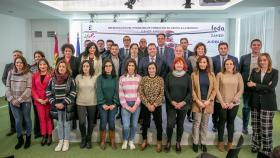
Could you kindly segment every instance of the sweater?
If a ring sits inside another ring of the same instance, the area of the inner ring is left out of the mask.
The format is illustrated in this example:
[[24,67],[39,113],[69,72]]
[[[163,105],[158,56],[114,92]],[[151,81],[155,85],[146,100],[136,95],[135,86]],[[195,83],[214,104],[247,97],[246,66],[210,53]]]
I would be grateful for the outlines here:
[[118,78],[116,77],[113,78],[111,75],[107,75],[106,77],[102,75],[99,75],[97,79],[96,93],[97,97],[97,105],[102,105],[106,104],[107,105],[111,105],[116,104],[114,105],[119,105],[118,88]]
[[217,102],[224,103],[231,103],[236,102],[233,104],[239,105],[240,103],[240,98],[242,94],[244,89],[244,85],[242,77],[240,73],[231,74],[227,73],[223,73],[221,72],[219,73],[218,73],[216,78],[217,80],[217,90],[218,88],[217,95]]
[[31,96],[32,78],[32,74],[29,72],[25,74],[21,74],[17,73],[13,70],[12,70],[10,71],[9,71],[6,83],[7,88],[6,93],[7,101],[11,102],[14,99],[21,103],[26,102],[31,102]]
[[167,99],[170,103],[173,101],[180,102],[184,101],[185,102],[185,106],[182,108],[186,108],[186,107],[191,105],[192,97],[192,84],[190,76],[186,73],[182,76],[181,77],[177,77],[172,74],[172,72],[170,72],[167,76],[165,82],[165,94]]
[[139,87],[140,97],[142,101],[145,106],[148,106],[148,104],[155,104],[155,106],[161,106],[162,101],[163,103],[164,91],[164,82],[162,78],[162,77],[157,76],[152,78],[153,77],[151,77],[147,76],[143,77],[140,83],[140,89]]
[[122,75],[119,80],[119,94],[120,104],[121,104],[123,108],[127,108],[129,105],[128,106],[127,102],[135,102],[135,105],[138,106],[139,106],[141,102],[139,93],[138,92],[138,88],[141,80],[141,76],[137,74],[136,76]]
[[76,78],[75,80],[76,84],[76,91],[77,93],[76,104],[80,106],[92,106],[97,105],[96,92],[96,82],[97,76],[95,75],[91,77],[92,76],[82,76],[80,73]]
[[209,87],[209,80],[208,76],[207,71],[199,71],[199,79],[200,87],[201,99],[203,100],[207,100],[208,91]]

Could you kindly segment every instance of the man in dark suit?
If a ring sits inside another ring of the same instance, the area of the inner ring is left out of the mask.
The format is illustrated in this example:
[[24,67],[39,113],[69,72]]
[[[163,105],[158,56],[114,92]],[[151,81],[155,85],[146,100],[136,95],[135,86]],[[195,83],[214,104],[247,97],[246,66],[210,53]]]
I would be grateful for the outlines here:
[[102,54],[106,52],[105,46],[105,43],[103,39],[99,39],[98,41],[97,39],[96,45],[97,43],[98,50],[101,56],[104,55]]
[[172,48],[167,47],[165,41],[166,43],[166,35],[162,33],[158,33],[160,34],[157,34],[157,41],[158,45],[157,50],[157,56],[161,58],[168,66],[169,70],[173,69],[172,68],[173,61],[175,57],[174,53],[174,49]]
[[111,54],[110,51],[111,47],[114,43],[114,41],[109,39],[109,40],[106,41],[106,50],[104,53],[103,52],[101,56],[102,58],[103,61],[106,57],[107,59],[110,54]]
[[119,53],[119,57],[120,55],[121,60],[123,60],[129,56],[129,50],[131,42],[131,38],[130,37],[126,35],[126,36],[123,37],[123,41],[124,47],[120,48]]
[[148,56],[147,42],[145,38],[141,38],[139,42],[139,54],[138,54],[141,58],[144,57]]
[[184,51],[184,56],[186,59],[191,56],[195,55],[196,54],[188,49],[189,43],[189,42],[187,38],[181,38],[180,41],[180,45],[183,47]]
[[262,47],[262,43],[261,40],[257,39],[255,39],[251,41],[251,43],[250,47],[252,51],[251,53],[241,56],[240,61],[240,72],[242,76],[244,84],[243,103],[242,115],[243,123],[243,132],[244,134],[248,134],[248,127],[250,116],[250,108],[248,104],[250,97],[251,93],[248,87],[247,88],[247,83],[251,74],[252,70],[257,67],[258,67],[257,61]]
[[167,70],[166,72],[166,67],[167,67],[165,63],[157,54],[157,49],[155,43],[150,43],[148,46],[148,56],[141,59],[139,65],[139,74],[142,76],[146,76],[148,75],[147,68],[149,63],[154,62],[156,63],[157,67],[157,71],[158,75],[164,78],[166,76]]
[[[215,75],[222,71],[224,62],[227,58],[232,59],[235,65],[236,65],[237,71],[239,66],[238,63],[238,59],[235,57],[228,54],[228,43],[224,42],[220,42],[218,46],[219,55],[217,55],[213,57],[212,58],[213,63],[213,67]],[[219,106],[220,106],[216,101],[214,104],[214,113],[212,115],[212,119],[213,125],[214,125],[212,130],[215,132],[217,132],[217,129],[219,117]]]
[[[2,82],[5,86],[6,84],[6,83],[9,71],[13,69],[14,65],[14,60],[18,57],[22,56],[23,55],[22,51],[18,50],[14,50],[16,51],[13,51],[13,62],[10,63],[5,65],[4,71],[2,77]],[[10,136],[14,134],[15,132],[15,120],[11,110],[10,106],[8,106],[9,110],[10,125],[10,129],[8,133],[7,132],[6,136]],[[9,101],[8,104],[9,105],[10,105]]]

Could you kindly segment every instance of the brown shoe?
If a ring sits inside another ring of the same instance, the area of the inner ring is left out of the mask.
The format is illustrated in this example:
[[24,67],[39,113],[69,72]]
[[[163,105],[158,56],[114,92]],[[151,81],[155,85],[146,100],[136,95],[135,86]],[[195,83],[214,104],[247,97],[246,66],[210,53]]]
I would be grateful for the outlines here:
[[144,139],[142,144],[141,145],[141,151],[144,151],[147,146],[148,146],[148,142],[147,139]]
[[106,138],[106,130],[102,131],[100,133],[100,147],[103,151],[104,150],[106,149],[106,142],[105,144]]
[[228,151],[233,148],[232,142],[228,142],[227,147],[227,149]]
[[218,143],[217,147],[219,151],[224,152],[224,142],[218,142]]
[[156,152],[161,152],[162,150],[162,141],[157,141],[156,150]]
[[117,148],[115,141],[115,131],[109,131],[109,135],[112,149],[114,150],[118,149]]

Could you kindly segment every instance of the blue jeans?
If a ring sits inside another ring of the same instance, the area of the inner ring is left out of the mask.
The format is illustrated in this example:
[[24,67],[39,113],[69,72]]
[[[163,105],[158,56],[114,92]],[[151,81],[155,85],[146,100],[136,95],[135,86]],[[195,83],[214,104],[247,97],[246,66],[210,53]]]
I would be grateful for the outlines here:
[[63,109],[63,111],[58,110],[58,123],[57,121],[58,136],[59,140],[70,140],[70,130],[71,122],[73,121],[67,121],[66,118],[66,113]]
[[[129,140],[133,141],[137,130],[137,125],[140,112],[140,107],[139,105],[134,113],[132,113],[127,110],[123,108],[121,110],[123,125],[123,139],[127,141]],[[135,102],[127,102],[129,106],[133,106]]]
[[243,125],[243,129],[248,129],[248,126],[250,117],[250,113],[251,109],[249,105],[249,102],[250,96],[249,92],[244,92],[243,97],[243,104],[242,115]]
[[114,131],[115,129],[115,116],[117,111],[117,107],[113,108],[115,109],[109,110],[104,110],[102,106],[103,105],[98,105],[98,107],[100,114],[100,131],[102,131],[106,130],[107,122],[109,125],[109,129],[110,131]]
[[15,126],[17,134],[17,138],[18,137],[22,135],[22,123],[23,119],[24,119],[26,127],[26,135],[29,136],[31,135],[32,128],[32,124],[30,112],[31,108],[31,103],[29,102],[25,102],[20,104],[20,107],[15,107],[17,106],[12,105],[12,103],[10,103],[10,107],[13,115],[15,119]]

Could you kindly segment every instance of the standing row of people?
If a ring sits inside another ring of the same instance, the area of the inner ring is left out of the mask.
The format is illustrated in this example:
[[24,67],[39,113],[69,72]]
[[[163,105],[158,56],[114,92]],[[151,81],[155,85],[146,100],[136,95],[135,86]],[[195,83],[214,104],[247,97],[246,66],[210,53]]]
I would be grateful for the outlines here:
[[[28,65],[22,56],[15,58],[13,70],[9,73],[7,83],[7,98],[10,103],[11,110],[16,120],[16,124],[19,142],[15,148],[20,148],[23,143],[21,128],[21,117],[16,116],[23,114],[27,129],[26,148],[30,147],[31,125],[27,115],[29,110],[19,106],[21,110],[16,113],[14,108],[23,103],[30,107],[31,92],[39,117],[43,144],[51,144],[52,120],[46,116],[49,110],[52,118],[58,119],[59,141],[55,151],[67,151],[69,147],[70,120],[74,119],[77,112],[81,134],[81,148],[91,148],[91,137],[97,110],[100,114],[100,145],[102,149],[106,149],[106,124],[109,123],[109,135],[112,147],[116,150],[115,137],[115,116],[119,103],[121,107],[123,126],[123,141],[122,149],[135,149],[134,138],[140,113],[143,120],[142,129],[143,142],[141,146],[142,151],[148,146],[147,130],[150,125],[150,115],[153,114],[157,130],[157,141],[156,151],[161,152],[162,129],[161,106],[165,98],[167,113],[167,143],[165,150],[170,151],[173,127],[177,124],[176,151],[181,152],[180,142],[182,137],[184,120],[190,108],[193,113],[193,150],[197,152],[200,143],[202,151],[207,152],[206,141],[209,116],[216,111],[218,116],[217,120],[213,117],[214,127],[218,128],[219,141],[218,146],[219,150],[224,151],[223,134],[226,121],[229,134],[227,148],[231,150],[234,130],[234,123],[244,86],[248,89],[249,97],[249,104],[254,111],[252,115],[253,135],[254,139],[252,148],[252,152],[261,151],[268,155],[272,148],[271,132],[273,116],[276,109],[275,89],[278,79],[278,71],[271,68],[271,59],[267,53],[258,54],[256,61],[251,62],[249,78],[244,77],[243,69],[247,69],[246,64],[240,63],[241,75],[239,72],[238,59],[227,54],[228,47],[227,43],[220,43],[218,47],[220,55],[212,58],[206,56],[206,45],[200,42],[195,46],[194,55],[184,52],[184,45],[177,45],[174,50],[164,46],[165,34],[158,34],[158,48],[154,43],[150,43],[147,48],[148,55],[140,56],[138,44],[126,44],[126,48],[121,52],[117,44],[111,43],[109,55],[99,54],[98,46],[94,43],[89,42],[81,58],[74,57],[74,47],[70,44],[63,45],[62,50],[64,57],[57,64],[54,72],[50,71],[48,63],[45,59],[39,60],[37,64],[38,71],[29,79]],[[263,121],[271,122],[264,131],[260,131],[258,125]],[[272,102],[268,105],[263,102],[264,98],[270,98]],[[267,141],[261,142],[264,133],[268,136]],[[261,41],[253,40],[251,46],[253,50],[254,44]],[[129,36],[124,36],[124,42],[130,40]],[[242,62],[249,62],[242,56]],[[267,145],[260,149],[262,143]],[[260,117],[268,119],[262,121]],[[257,64],[257,69],[252,68]],[[185,42],[186,38],[181,40]],[[261,80],[258,79],[261,74]],[[12,81],[20,81],[16,83]],[[13,84],[21,84],[16,86]]]

